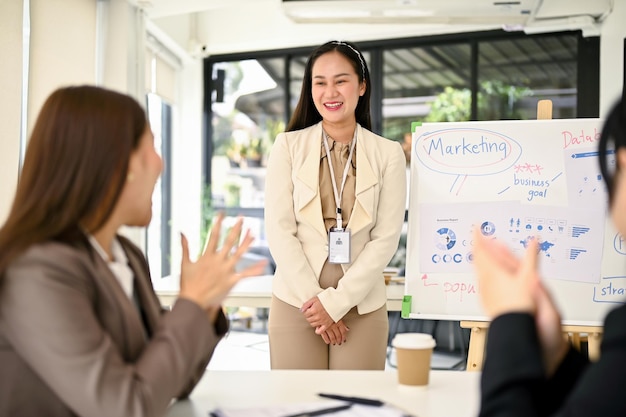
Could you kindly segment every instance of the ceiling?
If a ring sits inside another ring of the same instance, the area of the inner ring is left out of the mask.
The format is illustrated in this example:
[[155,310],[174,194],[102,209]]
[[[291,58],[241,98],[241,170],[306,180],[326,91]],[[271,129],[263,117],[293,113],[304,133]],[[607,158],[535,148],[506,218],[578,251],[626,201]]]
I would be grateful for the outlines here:
[[248,4],[262,2],[269,3],[276,3],[276,0],[137,0],[136,2],[144,9],[151,18],[157,18],[208,11],[212,10],[227,9],[240,10]]
[[[162,26],[185,48],[189,49],[190,39],[196,44],[206,45],[207,55],[243,51],[270,50],[319,44],[329,39],[352,39],[361,45],[361,39],[357,35],[334,36],[334,33],[346,34],[360,25],[337,22],[323,26],[315,23],[291,22],[285,15],[281,0],[138,0],[150,19],[158,22],[191,22],[191,26],[179,31],[173,24]],[[564,38],[546,37],[524,37],[485,43],[479,47],[479,72],[484,79],[497,80],[510,85],[525,85],[537,91],[557,85],[562,92],[572,92],[576,85],[576,66],[577,42],[575,37]],[[469,87],[471,51],[467,43],[403,48],[385,51],[384,86],[388,109],[393,109],[391,103],[398,102],[400,107],[408,108],[403,100],[432,95],[446,86]],[[534,28],[531,32],[550,32],[574,29],[595,30],[612,7],[613,0],[521,0],[519,4],[531,8]],[[279,88],[268,90],[240,97],[237,107],[254,117],[255,109],[271,113],[283,112],[283,91]],[[450,10],[451,5],[468,11],[468,16],[480,17],[495,0],[420,0],[420,4],[447,4],[441,10]],[[428,35],[429,25],[404,25],[364,24],[365,31],[371,33],[372,39],[385,39],[380,28],[389,27],[390,38],[413,37],[409,35],[396,36],[398,28],[417,27]],[[280,87],[284,83],[284,62],[280,57],[263,59],[259,62]],[[292,95],[298,94],[305,63],[305,55],[292,61]],[[416,4],[418,0],[369,0],[371,4]],[[460,23],[447,25],[447,31],[471,31]],[[369,2],[353,0],[331,0],[336,3],[364,4]],[[312,4],[329,4],[328,0],[305,0]],[[277,43],[262,43],[272,36],[282,39]],[[502,28],[492,22],[485,29]],[[433,26],[432,33],[439,33],[442,28]],[[245,20],[250,13],[254,16],[254,21]],[[475,13],[468,9],[468,5],[476,8]],[[272,18],[283,19],[273,23]],[[250,12],[242,15],[242,9]]]
[[[614,0],[522,0],[512,1],[478,0],[369,0],[225,0],[128,0],[139,5],[146,10],[149,16],[154,18],[223,9],[231,9],[235,12],[242,12],[246,6],[262,3],[265,7],[289,9],[295,4],[300,8],[314,9],[319,8],[329,8],[333,11],[347,8],[358,9],[368,8],[373,11],[385,9],[389,11],[396,10],[407,13],[412,13],[415,19],[424,19],[433,16],[439,18],[447,16],[458,16],[464,14],[469,18],[476,18],[492,16],[499,16],[500,19],[511,20],[512,15],[522,13],[532,15],[542,19],[569,16],[591,15],[600,16],[611,9]],[[418,9],[429,13],[413,13]],[[403,17],[401,13],[397,13],[398,20]],[[370,19],[375,17],[371,14]]]
[[[503,28],[510,30],[523,30],[531,33],[583,29],[585,36],[598,35],[601,22],[612,9],[613,0],[520,0],[503,2],[498,0],[127,0],[140,5],[150,19],[158,25],[184,49],[197,55],[193,49],[200,46],[203,54],[219,54],[244,51],[268,50],[318,44],[329,39],[348,39],[359,42],[366,40],[386,39]],[[348,16],[346,11],[357,13],[358,18]]]

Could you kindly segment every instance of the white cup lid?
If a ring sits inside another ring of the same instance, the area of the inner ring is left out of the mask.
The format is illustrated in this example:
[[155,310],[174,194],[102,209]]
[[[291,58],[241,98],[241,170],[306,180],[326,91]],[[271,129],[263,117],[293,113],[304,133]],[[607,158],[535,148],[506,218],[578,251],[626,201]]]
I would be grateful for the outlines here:
[[413,349],[422,349],[433,348],[437,345],[432,335],[424,333],[399,333],[395,335],[392,341],[392,346],[396,348]]

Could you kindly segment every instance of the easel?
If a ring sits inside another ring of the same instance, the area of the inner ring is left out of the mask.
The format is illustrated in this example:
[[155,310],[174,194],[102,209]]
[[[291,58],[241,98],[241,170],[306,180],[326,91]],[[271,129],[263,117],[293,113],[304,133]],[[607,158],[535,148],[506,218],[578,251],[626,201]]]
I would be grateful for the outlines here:
[[[484,358],[486,341],[489,323],[485,321],[460,321],[460,327],[471,329],[466,371],[478,371],[482,370]],[[603,330],[602,326],[585,326],[567,325],[562,327],[564,337],[568,339],[576,349],[580,350],[582,341],[587,341],[588,355],[590,360],[595,361],[599,358]],[[552,119],[552,104],[551,100],[539,100],[537,110],[537,120]]]
[[[587,342],[588,356],[591,361],[598,361],[600,354],[600,346],[602,339],[603,326],[589,326],[567,325],[561,327],[565,338],[569,340],[573,347],[580,351],[582,342]],[[466,371],[478,371],[482,370],[484,358],[486,340],[488,331],[489,323],[484,321],[460,321],[460,327],[471,329]]]

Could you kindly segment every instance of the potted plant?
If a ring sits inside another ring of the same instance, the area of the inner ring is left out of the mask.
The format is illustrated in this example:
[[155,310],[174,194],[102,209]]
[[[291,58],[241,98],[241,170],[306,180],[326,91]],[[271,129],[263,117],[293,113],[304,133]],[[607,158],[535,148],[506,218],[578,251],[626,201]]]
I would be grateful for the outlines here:
[[256,138],[252,139],[247,147],[245,156],[248,167],[259,167],[262,165],[263,151],[263,143],[262,139]]
[[231,140],[231,141],[226,151],[227,156],[231,167],[240,167],[241,162],[245,157],[246,150],[245,146],[238,144],[235,140]]

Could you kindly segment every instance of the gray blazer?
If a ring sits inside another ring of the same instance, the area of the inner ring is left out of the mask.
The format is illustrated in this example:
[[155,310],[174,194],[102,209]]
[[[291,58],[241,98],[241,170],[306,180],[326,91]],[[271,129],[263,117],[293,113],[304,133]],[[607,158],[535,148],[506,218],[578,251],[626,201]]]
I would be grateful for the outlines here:
[[221,314],[215,326],[211,325],[205,312],[192,301],[179,300],[170,312],[163,311],[151,285],[148,266],[140,250],[123,237],[119,237],[135,276],[135,290],[144,312],[142,317],[135,305],[126,295],[107,265],[86,240],[73,246],[55,242],[44,243],[31,248],[11,264],[0,287],[0,416],[158,416],[164,414],[172,399],[186,397],[200,378],[217,344],[228,328],[226,318]]

